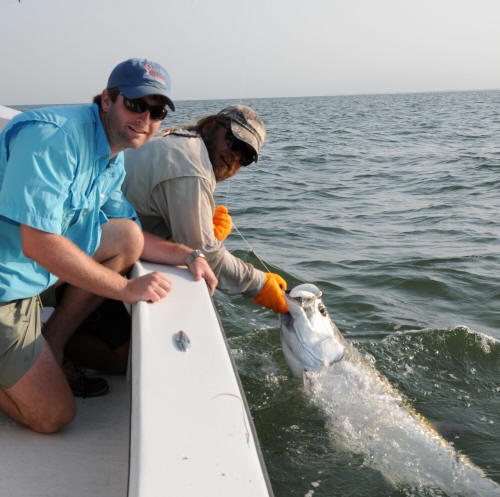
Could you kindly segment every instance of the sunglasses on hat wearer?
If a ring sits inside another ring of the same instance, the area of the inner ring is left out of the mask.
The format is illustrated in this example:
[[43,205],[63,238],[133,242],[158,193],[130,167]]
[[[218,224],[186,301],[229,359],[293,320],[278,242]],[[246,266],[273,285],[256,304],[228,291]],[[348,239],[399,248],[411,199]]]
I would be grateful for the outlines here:
[[220,125],[226,128],[225,140],[228,148],[235,152],[239,152],[240,156],[240,164],[244,167],[249,165],[255,161],[255,154],[253,150],[249,145],[235,137],[232,132],[230,126],[230,122],[217,121]]
[[149,110],[150,118],[153,120],[163,120],[167,115],[168,111],[167,107],[167,103],[160,105],[151,105],[143,98],[129,98],[122,94],[124,106],[130,111],[134,113],[143,113],[147,110]]

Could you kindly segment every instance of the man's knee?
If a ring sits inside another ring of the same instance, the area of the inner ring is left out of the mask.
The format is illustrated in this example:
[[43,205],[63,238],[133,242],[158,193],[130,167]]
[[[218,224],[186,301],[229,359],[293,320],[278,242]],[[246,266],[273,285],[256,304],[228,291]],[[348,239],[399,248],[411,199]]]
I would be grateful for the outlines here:
[[38,416],[35,418],[26,418],[26,425],[34,431],[45,434],[50,434],[58,431],[73,420],[76,414],[76,407],[75,407],[74,401],[65,406],[58,406],[50,411],[43,414],[43,416]]
[[43,347],[34,363],[26,373],[11,387],[3,390],[2,408],[17,421],[40,433],[54,433],[73,420],[76,413],[74,397],[63,373],[56,361],[49,345],[44,341]]
[[141,228],[133,221],[126,219],[112,219],[103,226],[101,244],[94,257],[98,262],[102,262],[118,256],[123,261],[124,269],[132,265],[139,258],[142,253],[144,245],[144,239]]
[[134,262],[139,258],[142,253],[144,245],[144,237],[141,228],[134,222],[130,220],[124,220],[124,227],[123,225],[124,232],[122,238],[123,247],[129,252]]

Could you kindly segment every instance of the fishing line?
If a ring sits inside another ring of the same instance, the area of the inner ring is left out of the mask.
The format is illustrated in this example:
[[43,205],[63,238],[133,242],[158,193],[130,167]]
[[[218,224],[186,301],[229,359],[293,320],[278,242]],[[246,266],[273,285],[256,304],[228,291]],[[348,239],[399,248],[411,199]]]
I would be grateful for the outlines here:
[[[231,217],[232,221],[232,225],[235,230],[241,238],[246,244],[249,250],[258,260],[262,265],[265,268],[266,272],[272,272],[267,266],[264,262],[256,253],[254,249],[246,239],[236,225],[233,219]],[[227,188],[226,192],[225,205],[229,205],[229,198],[230,186],[231,186],[229,182],[227,182]]]

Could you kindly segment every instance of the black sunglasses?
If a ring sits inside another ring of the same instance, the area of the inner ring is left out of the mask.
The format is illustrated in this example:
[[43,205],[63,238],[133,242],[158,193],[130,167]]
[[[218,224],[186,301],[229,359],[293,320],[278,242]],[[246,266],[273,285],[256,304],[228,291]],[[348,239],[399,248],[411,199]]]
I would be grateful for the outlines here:
[[242,167],[247,166],[254,162],[256,158],[253,149],[249,145],[235,137],[232,132],[230,128],[230,124],[223,122],[219,122],[220,125],[226,128],[225,140],[228,147],[233,151],[239,153],[240,157],[240,163]]
[[161,105],[152,105],[148,104],[144,98],[129,98],[122,94],[124,106],[130,111],[134,113],[143,113],[149,109],[150,118],[153,120],[163,120],[167,115],[168,111],[167,104]]

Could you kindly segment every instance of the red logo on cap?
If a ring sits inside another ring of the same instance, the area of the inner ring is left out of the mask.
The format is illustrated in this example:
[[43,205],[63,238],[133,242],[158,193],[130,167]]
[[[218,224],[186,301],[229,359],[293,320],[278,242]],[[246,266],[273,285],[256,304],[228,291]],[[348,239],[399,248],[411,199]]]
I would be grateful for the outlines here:
[[166,83],[166,78],[153,69],[151,64],[145,64],[145,66],[144,66],[149,75],[153,78],[158,80],[163,84],[165,85]]

